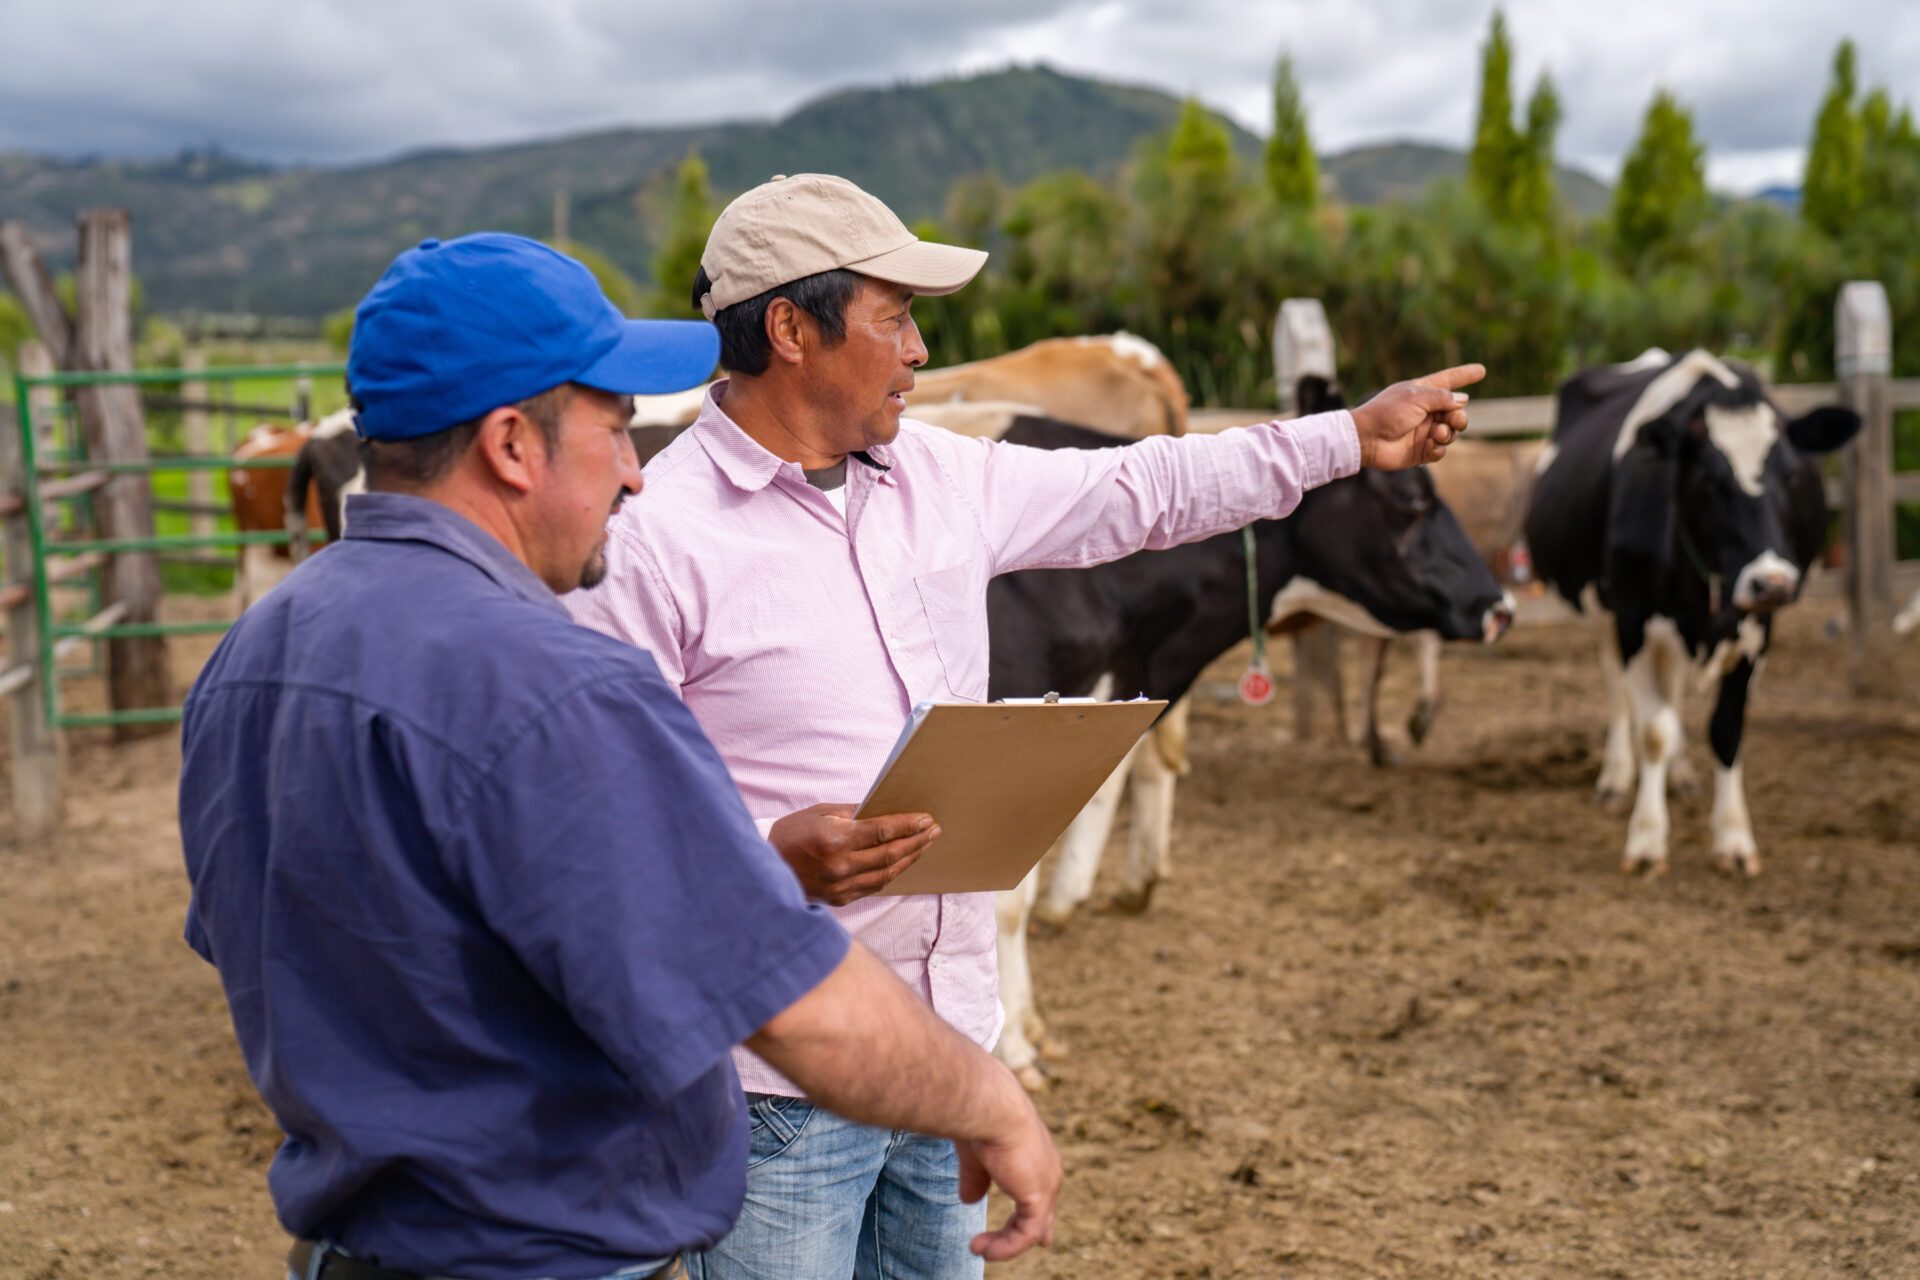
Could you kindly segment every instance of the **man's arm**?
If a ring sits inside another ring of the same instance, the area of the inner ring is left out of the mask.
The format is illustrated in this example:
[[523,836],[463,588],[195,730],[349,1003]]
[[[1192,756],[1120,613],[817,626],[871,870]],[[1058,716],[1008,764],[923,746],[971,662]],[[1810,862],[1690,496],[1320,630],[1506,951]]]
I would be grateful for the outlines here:
[[806,1090],[812,1100],[855,1122],[951,1137],[960,1157],[962,1199],[976,1201],[996,1182],[1014,1202],[1014,1213],[1002,1227],[977,1235],[971,1248],[991,1261],[1002,1261],[1051,1240],[1055,1205],[1062,1178],[1059,1156],[1043,1121],[1012,1074],[942,1020],[857,942],[837,968],[815,988],[768,1022],[746,1045]]
[[1394,470],[1439,460],[1466,422],[1463,399],[1452,390],[1484,376],[1482,367],[1473,364],[1390,387],[1357,409],[1203,435],[1151,437],[1125,448],[1041,450],[984,441],[942,444],[942,453],[953,455],[961,484],[970,491],[996,575],[1023,569],[1075,567],[1111,561],[1145,548],[1164,549],[1291,513],[1307,491],[1368,466]]

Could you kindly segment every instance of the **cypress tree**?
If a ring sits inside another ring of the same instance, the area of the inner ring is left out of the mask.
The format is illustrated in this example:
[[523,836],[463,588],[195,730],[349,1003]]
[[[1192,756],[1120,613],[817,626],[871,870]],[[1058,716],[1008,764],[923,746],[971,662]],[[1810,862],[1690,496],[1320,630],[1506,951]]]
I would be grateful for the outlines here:
[[1306,116],[1290,56],[1283,53],[1277,63],[1274,80],[1272,133],[1266,147],[1266,171],[1269,188],[1276,202],[1284,209],[1308,212],[1316,205],[1318,194],[1318,172],[1317,161],[1308,132]]
[[1851,40],[1844,40],[1836,51],[1831,82],[1816,118],[1803,181],[1801,213],[1808,224],[1830,235],[1839,235],[1862,201],[1863,125],[1853,105],[1856,88],[1856,54]]

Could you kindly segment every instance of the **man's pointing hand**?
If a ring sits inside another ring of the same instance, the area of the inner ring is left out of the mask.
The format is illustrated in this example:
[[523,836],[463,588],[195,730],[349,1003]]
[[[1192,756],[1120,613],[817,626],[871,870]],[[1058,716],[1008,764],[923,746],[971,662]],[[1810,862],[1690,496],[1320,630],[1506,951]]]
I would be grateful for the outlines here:
[[1457,389],[1480,381],[1487,373],[1481,364],[1466,364],[1390,386],[1351,412],[1361,446],[1362,466],[1385,470],[1399,470],[1439,461],[1450,444],[1467,429],[1466,396]]

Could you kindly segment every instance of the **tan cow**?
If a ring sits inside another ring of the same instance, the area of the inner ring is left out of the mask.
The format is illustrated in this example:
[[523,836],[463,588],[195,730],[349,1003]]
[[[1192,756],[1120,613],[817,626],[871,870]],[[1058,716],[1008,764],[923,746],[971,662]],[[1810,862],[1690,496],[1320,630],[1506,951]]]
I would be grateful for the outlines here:
[[1122,332],[1109,335],[1047,339],[1002,356],[917,373],[914,388],[906,394],[911,417],[923,418],[922,407],[947,402],[1009,401],[1035,407],[1054,417],[1134,439],[1160,434],[1184,435],[1188,428],[1189,398],[1177,374],[1162,353],[1147,340]]

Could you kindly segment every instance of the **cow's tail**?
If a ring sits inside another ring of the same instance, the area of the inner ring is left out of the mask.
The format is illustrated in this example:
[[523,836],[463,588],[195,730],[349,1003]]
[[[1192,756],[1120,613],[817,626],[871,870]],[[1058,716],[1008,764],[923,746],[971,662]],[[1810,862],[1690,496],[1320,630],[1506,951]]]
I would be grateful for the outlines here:
[[284,496],[283,525],[289,537],[289,555],[296,565],[304,559],[310,548],[306,516],[309,491],[315,481],[312,452],[313,443],[310,438],[298,451],[289,474]]

